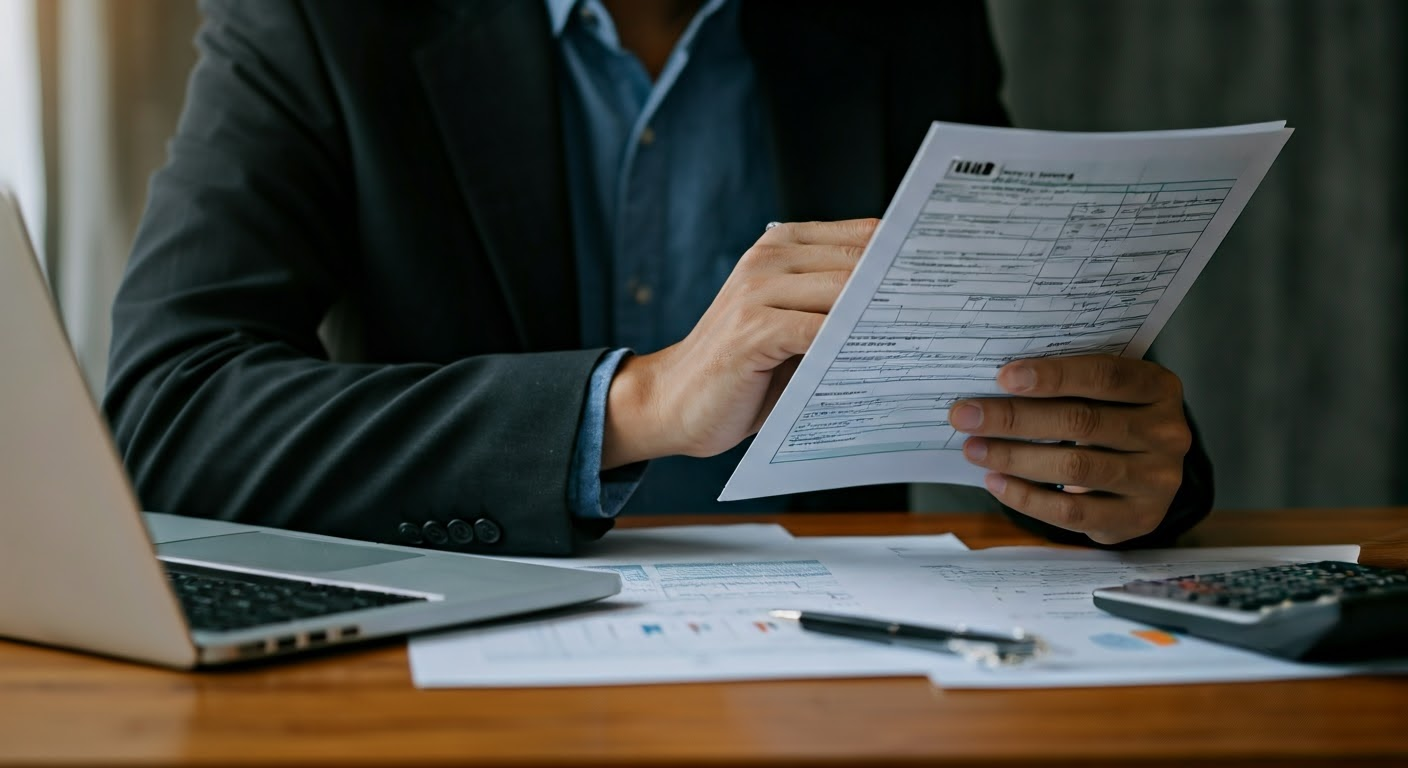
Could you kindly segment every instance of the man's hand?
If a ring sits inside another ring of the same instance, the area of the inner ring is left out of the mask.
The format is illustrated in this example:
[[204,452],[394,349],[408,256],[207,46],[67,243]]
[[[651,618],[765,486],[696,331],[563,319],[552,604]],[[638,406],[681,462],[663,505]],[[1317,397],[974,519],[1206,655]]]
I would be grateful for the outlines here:
[[[1151,532],[1162,521],[1182,481],[1183,460],[1193,440],[1182,406],[1182,385],[1176,375],[1153,363],[1104,355],[1019,360],[1002,367],[996,381],[1015,398],[961,400],[950,408],[949,419],[956,430],[972,435],[963,445],[968,461],[990,470],[985,485],[1002,503],[1019,512],[1066,529],[1082,532],[1098,543],[1114,544]],[[1030,440],[1061,442],[1042,444]]]
[[626,358],[617,372],[608,394],[602,464],[603,470],[666,455],[710,456],[728,450],[759,429],[790,378],[801,355],[808,349],[878,224],[877,219],[781,224],[768,231],[744,254],[707,311],[685,339],[656,353]]

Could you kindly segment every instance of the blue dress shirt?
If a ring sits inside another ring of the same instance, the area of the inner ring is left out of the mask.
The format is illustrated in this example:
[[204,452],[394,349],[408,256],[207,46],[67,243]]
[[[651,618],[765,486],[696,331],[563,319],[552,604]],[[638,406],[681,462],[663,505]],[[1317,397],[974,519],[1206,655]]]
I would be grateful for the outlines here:
[[707,0],[689,24],[655,82],[634,55],[622,48],[611,17],[599,0],[547,0],[552,30],[559,43],[567,169],[584,347],[613,346],[592,377],[574,462],[569,504],[578,517],[610,517],[618,513],[763,512],[785,508],[786,497],[720,504],[714,500],[742,453],[743,446],[711,459],[671,457],[651,461],[642,476],[640,466],[600,473],[605,400],[612,376],[628,350],[650,353],[683,339],[706,310],[743,252],[760,236],[766,223],[778,217],[778,185],[767,123],[752,62],[738,34],[738,0]]

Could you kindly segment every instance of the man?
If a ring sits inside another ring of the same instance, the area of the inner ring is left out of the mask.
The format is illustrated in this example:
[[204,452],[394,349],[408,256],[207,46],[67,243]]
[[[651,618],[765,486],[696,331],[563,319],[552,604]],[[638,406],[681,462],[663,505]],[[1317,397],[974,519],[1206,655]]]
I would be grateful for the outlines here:
[[[565,554],[608,529],[615,514],[709,511],[746,438],[759,427],[860,254],[931,120],[1001,123],[998,68],[980,1],[861,9],[852,2],[529,0],[430,3],[209,1],[198,43],[202,52],[167,167],[155,177],[128,273],[115,304],[112,367],[105,407],[143,503],[153,509],[473,552]],[[971,435],[967,456],[990,470],[989,489],[1019,519],[1053,536],[1105,544],[1161,542],[1192,524],[1211,505],[1210,467],[1192,443],[1176,376],[1148,362],[1089,357],[1015,363],[998,380],[1019,398],[957,404],[951,421]],[[728,507],[742,511],[903,509],[904,488],[884,486],[761,500]],[[1097,493],[1066,494],[1051,484],[1093,487]],[[1068,441],[1039,446],[1010,437]]]

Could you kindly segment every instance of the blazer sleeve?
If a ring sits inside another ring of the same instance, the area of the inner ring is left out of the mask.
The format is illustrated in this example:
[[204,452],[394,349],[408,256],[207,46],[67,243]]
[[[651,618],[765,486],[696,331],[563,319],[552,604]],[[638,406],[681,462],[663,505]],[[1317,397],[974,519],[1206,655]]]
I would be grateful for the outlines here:
[[475,356],[444,363],[350,364],[330,361],[317,331],[357,261],[356,220],[346,131],[312,36],[297,3],[208,2],[197,44],[201,54],[166,167],[154,176],[127,273],[115,300],[110,371],[104,408],[140,500],[149,509],[370,540],[420,544],[468,552],[570,554],[576,542],[601,535],[611,521],[574,521],[568,512],[566,483],[589,377],[605,350]]

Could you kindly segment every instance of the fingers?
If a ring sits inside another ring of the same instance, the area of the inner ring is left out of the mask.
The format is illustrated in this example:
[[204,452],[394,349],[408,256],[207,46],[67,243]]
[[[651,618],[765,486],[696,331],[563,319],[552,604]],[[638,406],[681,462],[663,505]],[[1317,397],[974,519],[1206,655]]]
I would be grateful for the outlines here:
[[1182,482],[1182,462],[1170,462],[1155,454],[1115,452],[1081,446],[1049,445],[971,437],[964,445],[964,457],[975,465],[1003,474],[1039,483],[1064,485],[1068,493],[1074,488],[1131,496],[1173,496]]
[[801,361],[801,356],[793,356],[775,368],[766,393],[756,418],[750,428],[750,435],[758,432],[778,401]]
[[859,246],[836,245],[760,245],[749,249],[730,276],[721,295],[727,294],[749,306],[755,305],[817,313],[828,313],[849,277],[863,250]]
[[[955,403],[948,415],[954,429],[974,436],[963,446],[966,460],[990,470],[985,479],[986,486],[1002,503],[1030,517],[1086,534],[1099,543],[1116,543],[1148,533],[1162,520],[1181,483],[1183,460],[1193,441],[1181,404],[1182,386],[1176,375],[1152,363],[1104,355],[1022,360],[1003,366],[996,378],[1005,391],[1018,397],[968,400]],[[1051,489],[1051,484],[1082,491],[1093,489],[1094,493],[1072,493]]]
[[734,272],[805,273],[824,271],[853,271],[864,250],[863,246],[838,244],[765,244],[760,242],[748,250],[740,259]]
[[874,219],[847,222],[784,224],[767,231],[742,257],[710,306],[684,339],[659,351],[633,358],[630,366],[623,364],[609,389],[608,425],[603,443],[603,466],[667,455],[712,456],[730,448],[760,427],[803,355],[809,349],[876,227]]
[[1191,434],[1181,408],[1146,408],[1076,399],[1036,400],[1018,397],[969,400],[954,403],[949,412],[950,423],[956,430],[970,435],[1056,442],[1075,442],[1123,451],[1155,451],[1185,454],[1191,442]]
[[869,241],[879,223],[878,219],[868,218],[829,222],[792,222],[784,223],[765,231],[758,242],[770,244],[814,244],[847,245],[864,247]]
[[758,307],[748,313],[735,336],[736,341],[730,347],[730,354],[746,357],[746,369],[756,372],[771,371],[792,357],[805,354],[818,333],[825,318],[824,314],[767,307]]
[[829,312],[850,275],[850,271],[827,271],[781,276],[769,276],[758,279],[749,289],[753,301],[773,308],[825,314]]
[[1104,355],[1081,356],[1020,360],[1004,366],[998,373],[997,382],[1009,393],[1026,397],[1074,397],[1134,404],[1149,404],[1170,400],[1182,400],[1182,388],[1178,377],[1163,367],[1147,361]]
[[986,488],[1003,504],[1025,515],[1065,529],[1084,533],[1097,543],[1114,544],[1149,533],[1157,527],[1167,509],[1154,505],[1132,506],[1122,498],[1097,494],[1076,495],[1051,490],[1022,479],[992,472],[985,477]]

